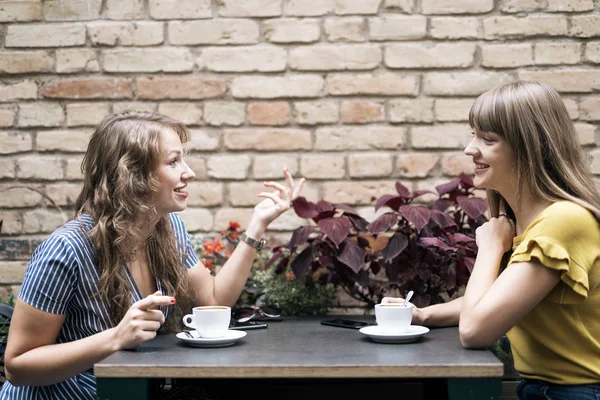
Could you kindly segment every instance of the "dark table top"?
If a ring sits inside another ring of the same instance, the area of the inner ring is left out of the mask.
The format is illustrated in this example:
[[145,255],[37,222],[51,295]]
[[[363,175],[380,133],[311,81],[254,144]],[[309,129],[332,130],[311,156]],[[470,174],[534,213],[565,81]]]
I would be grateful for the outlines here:
[[[401,344],[382,344],[374,342],[355,330],[320,325],[320,321],[333,318],[329,317],[285,317],[283,322],[270,322],[267,329],[247,331],[248,335],[230,347],[214,348],[196,348],[187,346],[176,338],[174,333],[160,335],[134,350],[118,352],[95,364],[94,371],[97,378],[154,377],[189,378],[379,378],[401,377],[406,378],[461,377],[503,377],[503,365],[489,350],[468,350],[461,347],[457,327],[433,329],[417,342]],[[342,318],[374,322],[374,316],[345,316]]]

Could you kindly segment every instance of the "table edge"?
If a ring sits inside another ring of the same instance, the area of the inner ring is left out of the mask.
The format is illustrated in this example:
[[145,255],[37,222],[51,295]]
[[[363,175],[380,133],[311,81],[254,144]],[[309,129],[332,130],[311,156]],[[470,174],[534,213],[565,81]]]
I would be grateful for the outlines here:
[[106,364],[94,366],[94,373],[97,378],[162,378],[166,377],[175,378],[395,378],[437,378],[460,377],[479,378],[490,377],[503,378],[504,369],[502,364],[493,363],[488,365],[468,366],[452,365],[444,366],[410,365],[396,366],[392,365],[366,366],[325,366],[321,367],[309,366],[238,366],[232,367],[216,366],[164,366],[158,367],[149,365],[125,367],[117,365]]

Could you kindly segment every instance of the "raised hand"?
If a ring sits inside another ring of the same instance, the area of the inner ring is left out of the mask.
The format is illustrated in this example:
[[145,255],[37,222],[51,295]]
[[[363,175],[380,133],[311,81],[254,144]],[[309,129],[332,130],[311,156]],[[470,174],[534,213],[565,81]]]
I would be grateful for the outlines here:
[[503,253],[512,249],[513,239],[516,234],[515,222],[506,215],[507,214],[501,212],[498,217],[494,217],[476,229],[476,243],[480,251],[485,247],[492,247]]
[[134,348],[142,343],[154,338],[158,330],[165,320],[162,311],[156,308],[163,306],[173,305],[175,302],[175,298],[168,296],[163,296],[161,292],[157,291],[132,305],[116,328],[115,337],[118,350]]
[[255,206],[254,211],[254,215],[263,226],[266,227],[281,214],[290,208],[291,202],[299,196],[302,190],[305,181],[304,177],[295,183],[287,168],[284,168],[283,172],[287,185],[285,186],[275,182],[269,181],[264,182],[265,187],[275,189],[271,192],[261,192],[256,195],[265,199]]

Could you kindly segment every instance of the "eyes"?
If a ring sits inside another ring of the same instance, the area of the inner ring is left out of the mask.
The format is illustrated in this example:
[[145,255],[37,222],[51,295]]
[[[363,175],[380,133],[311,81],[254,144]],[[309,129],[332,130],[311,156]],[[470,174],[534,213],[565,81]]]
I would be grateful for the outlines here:
[[495,141],[493,137],[486,132],[480,132],[478,133],[480,134],[476,135],[474,131],[471,131],[472,136],[479,136],[485,143],[492,143]]
[[183,151],[172,151],[167,154],[166,160],[166,165],[171,167],[175,167],[180,164],[184,163],[183,158],[186,153],[187,155],[187,152]]

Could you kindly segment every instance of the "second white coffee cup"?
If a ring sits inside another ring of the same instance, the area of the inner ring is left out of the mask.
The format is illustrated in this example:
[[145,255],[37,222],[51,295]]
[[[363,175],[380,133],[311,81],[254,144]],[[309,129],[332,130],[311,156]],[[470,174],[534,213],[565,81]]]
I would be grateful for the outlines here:
[[387,303],[385,304],[375,304],[375,310],[376,322],[382,332],[388,334],[403,333],[407,331],[411,324],[412,320],[413,306],[409,304],[405,308],[402,304],[392,303]]
[[196,330],[201,338],[219,338],[225,336],[229,328],[231,316],[231,311],[230,307],[224,306],[203,306],[201,307],[193,307],[192,314],[188,314],[183,317],[183,322],[186,326]]

